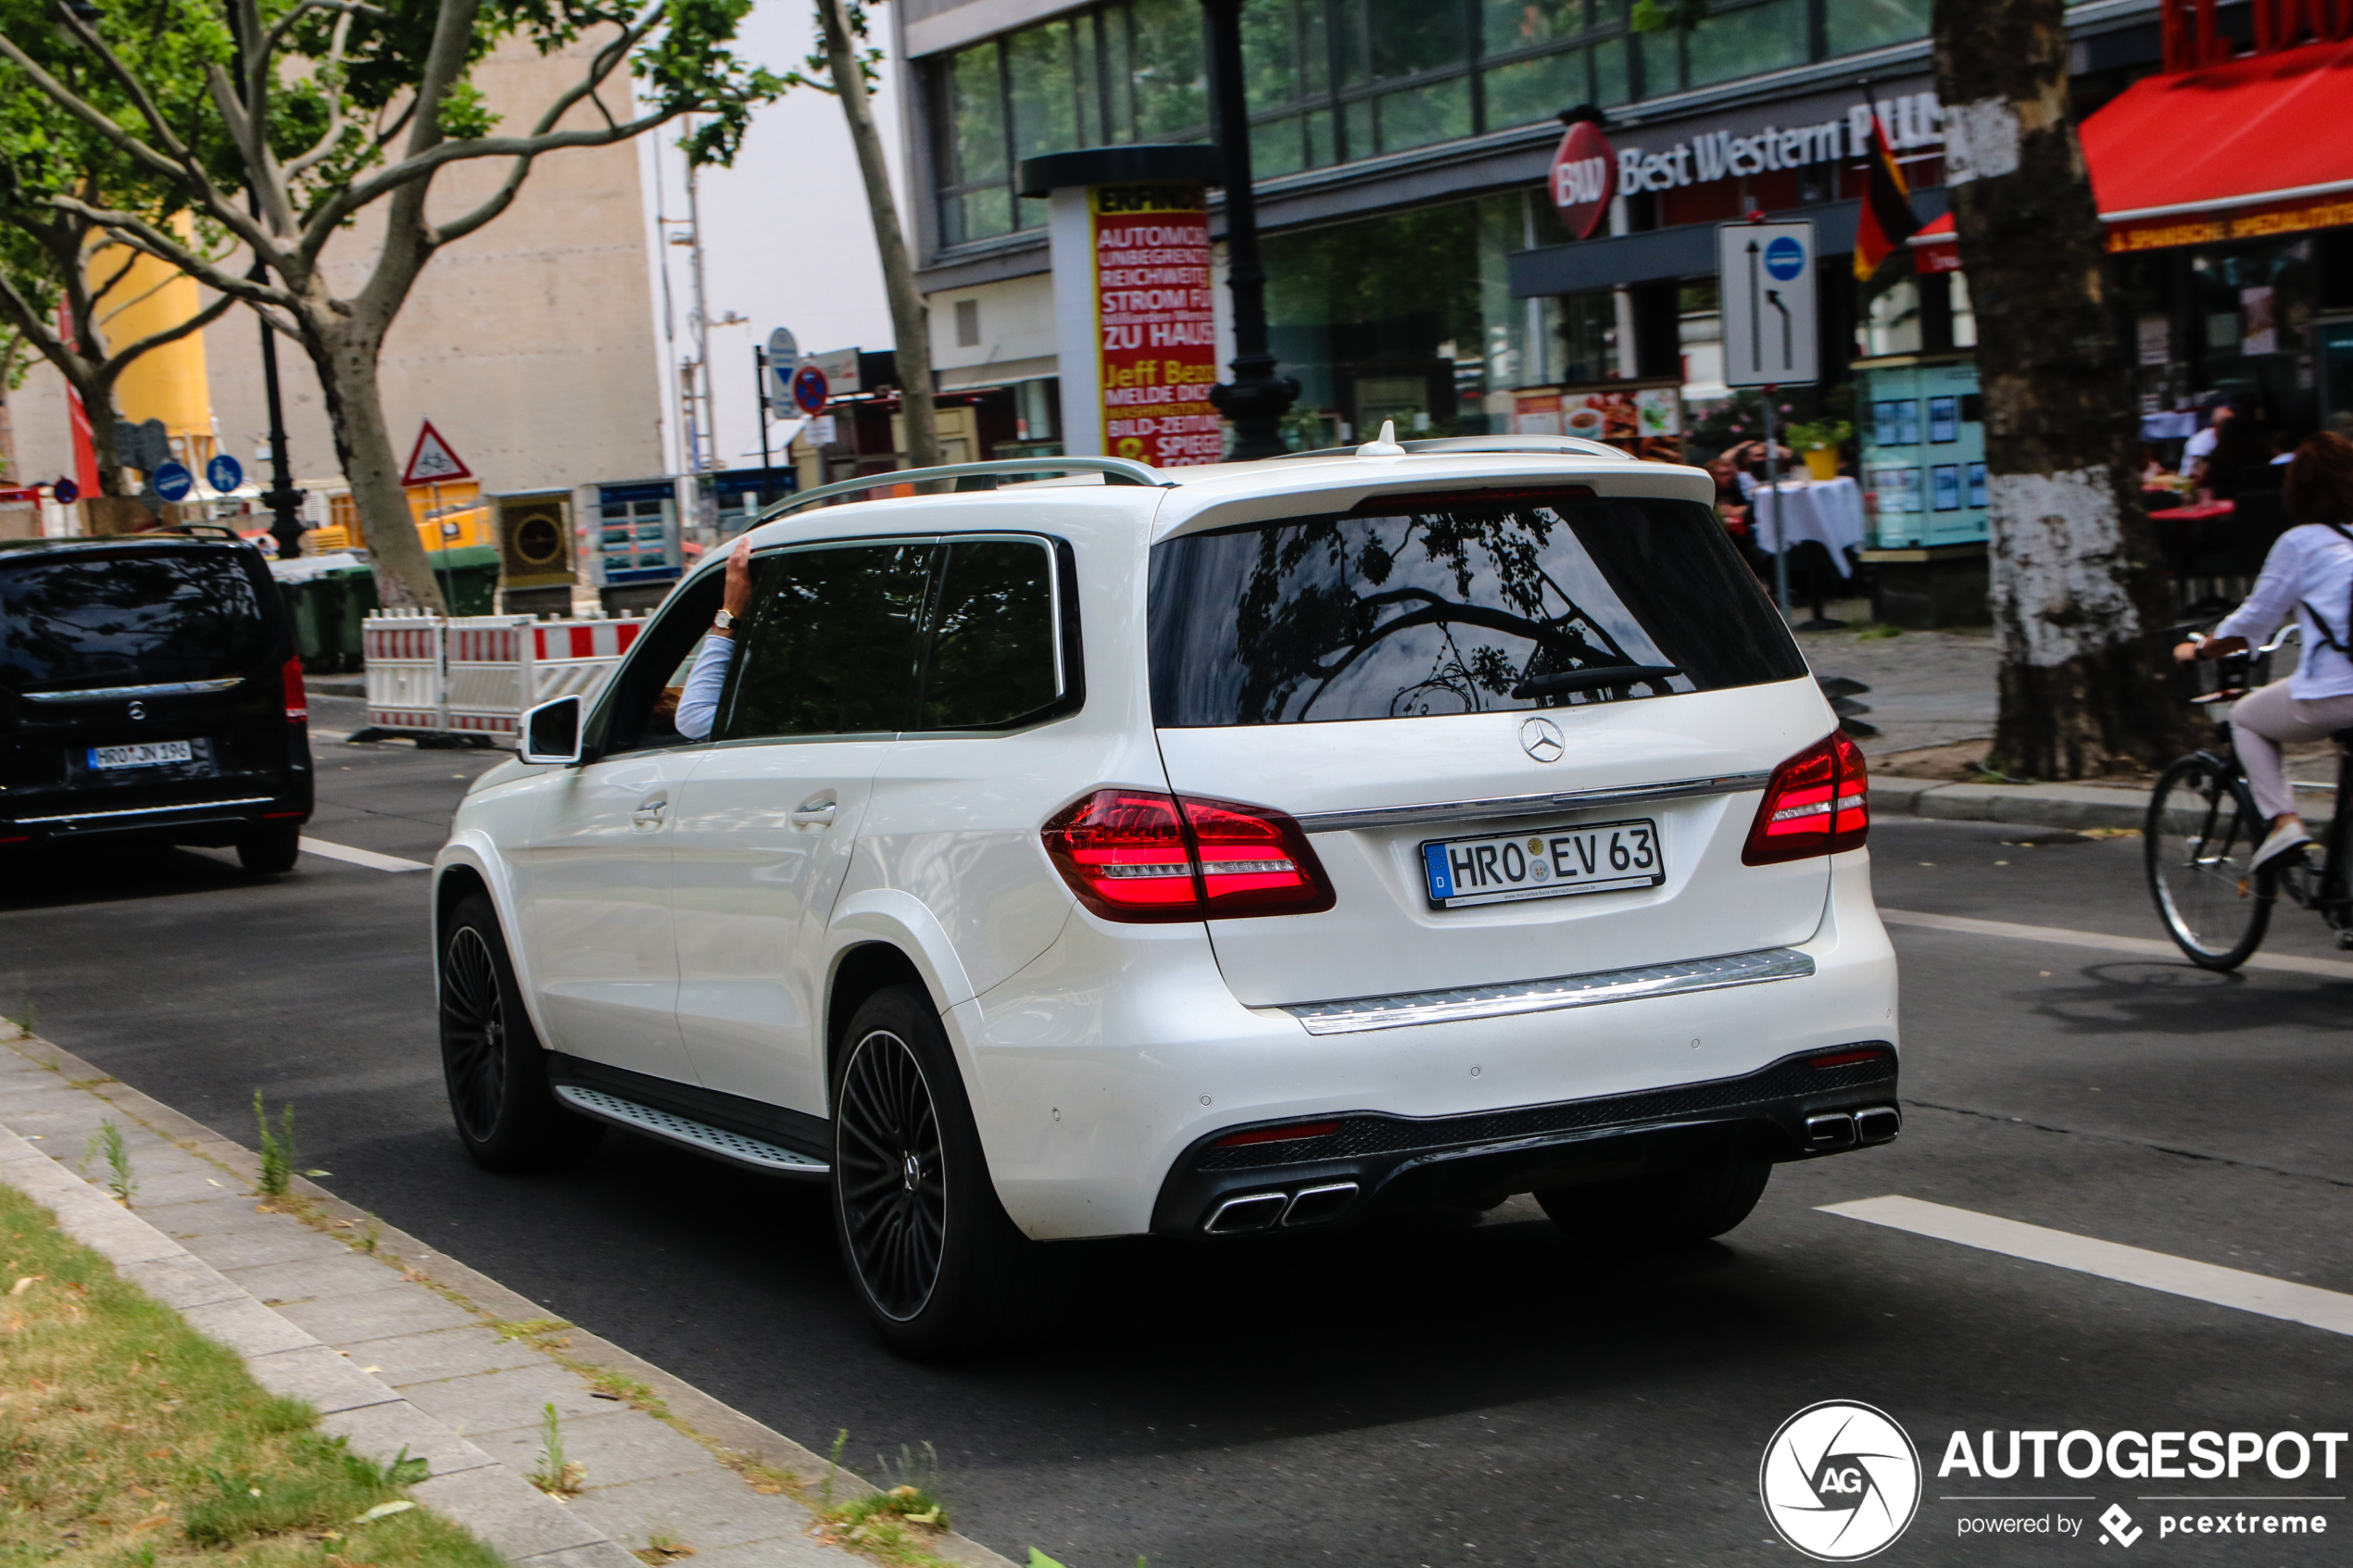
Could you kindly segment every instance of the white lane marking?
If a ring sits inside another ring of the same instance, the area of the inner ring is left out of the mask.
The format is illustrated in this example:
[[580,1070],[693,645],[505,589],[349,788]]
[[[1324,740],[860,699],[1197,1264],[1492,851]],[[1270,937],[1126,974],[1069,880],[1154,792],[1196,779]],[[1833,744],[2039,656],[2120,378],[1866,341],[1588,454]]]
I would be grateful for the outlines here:
[[1886,1196],[1821,1206],[1821,1211],[2353,1336],[2353,1296],[1905,1197]]
[[[2057,928],[1881,908],[1879,913],[1884,923],[2057,945],[2088,947],[2185,962],[2182,950],[2171,942]],[[2353,978],[2353,962],[2257,952],[2243,967],[2317,975],[2343,979]]]
[[431,870],[430,864],[303,836],[299,841],[301,852],[381,871],[396,872]]

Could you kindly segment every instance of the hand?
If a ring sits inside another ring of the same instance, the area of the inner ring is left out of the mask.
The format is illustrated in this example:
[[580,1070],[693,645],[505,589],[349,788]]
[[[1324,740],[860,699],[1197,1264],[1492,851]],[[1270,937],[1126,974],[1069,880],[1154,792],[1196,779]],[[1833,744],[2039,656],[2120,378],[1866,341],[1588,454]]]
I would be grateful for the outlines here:
[[2184,665],[2196,661],[2200,656],[2199,644],[2185,641],[2177,645],[2172,651],[2172,655],[2178,663]]
[[749,609],[752,590],[749,537],[739,536],[729,553],[724,570],[723,608],[734,618],[740,621]]

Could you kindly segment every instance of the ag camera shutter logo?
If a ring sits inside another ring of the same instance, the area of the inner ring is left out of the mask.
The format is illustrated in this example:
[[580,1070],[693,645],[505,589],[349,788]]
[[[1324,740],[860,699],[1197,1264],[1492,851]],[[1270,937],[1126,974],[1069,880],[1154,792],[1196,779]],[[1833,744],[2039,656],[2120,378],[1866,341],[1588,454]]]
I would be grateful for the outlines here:
[[1869,1405],[1831,1399],[1807,1407],[1786,1420],[1767,1446],[1759,1474],[1760,1497],[1768,1520],[1787,1544],[1817,1561],[1843,1562],[1869,1558],[1899,1538],[1916,1515],[1921,1491],[1921,1462],[1909,1436],[1890,1416]]

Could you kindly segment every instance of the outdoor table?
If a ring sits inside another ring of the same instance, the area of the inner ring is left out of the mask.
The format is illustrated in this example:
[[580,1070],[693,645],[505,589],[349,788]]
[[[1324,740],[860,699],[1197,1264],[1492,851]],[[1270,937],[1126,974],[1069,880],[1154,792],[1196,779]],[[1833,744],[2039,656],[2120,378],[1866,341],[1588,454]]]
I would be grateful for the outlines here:
[[1752,533],[1759,548],[1777,555],[1781,548],[1780,517],[1787,512],[1789,542],[1793,546],[1811,540],[1823,546],[1841,578],[1853,575],[1846,552],[1860,547],[1866,537],[1865,514],[1860,486],[1855,479],[1843,476],[1831,481],[1785,481],[1771,490],[1760,484],[1752,497]]

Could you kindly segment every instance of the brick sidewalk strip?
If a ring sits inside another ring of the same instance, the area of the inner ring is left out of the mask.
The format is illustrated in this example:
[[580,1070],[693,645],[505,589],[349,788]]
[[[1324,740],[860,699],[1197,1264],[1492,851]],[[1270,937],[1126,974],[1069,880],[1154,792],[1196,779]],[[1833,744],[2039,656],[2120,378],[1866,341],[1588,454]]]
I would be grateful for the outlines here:
[[[826,1460],[665,1372],[580,1328],[552,1323],[536,1304],[297,1177],[293,1185],[308,1217],[257,1203],[258,1160],[251,1152],[37,1036],[20,1035],[0,1047],[0,1178],[51,1209],[68,1234],[108,1257],[124,1277],[179,1311],[195,1328],[236,1348],[264,1387],[310,1402],[356,1451],[386,1461],[404,1447],[431,1466],[410,1495],[488,1541],[519,1568],[640,1568],[633,1552],[665,1536],[694,1549],[697,1568],[845,1568],[862,1558],[812,1537],[813,1512],[777,1475],[814,1487],[826,1472]],[[132,1210],[122,1209],[80,1166],[102,1118],[120,1127],[137,1184]],[[583,1491],[560,1502],[525,1479],[539,1461],[543,1408],[555,1405],[568,1458],[585,1465]],[[938,1558],[975,1568],[1013,1568],[1005,1558],[952,1533],[926,1543]],[[845,1502],[873,1489],[845,1470],[834,1491]]]

